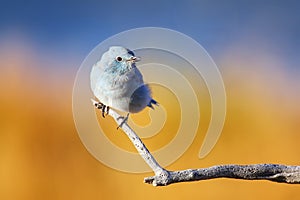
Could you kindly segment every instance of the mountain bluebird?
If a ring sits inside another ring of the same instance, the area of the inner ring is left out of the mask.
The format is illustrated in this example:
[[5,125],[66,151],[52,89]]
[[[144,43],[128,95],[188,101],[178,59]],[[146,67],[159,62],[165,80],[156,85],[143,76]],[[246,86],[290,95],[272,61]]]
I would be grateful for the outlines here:
[[90,77],[91,88],[95,96],[100,102],[92,101],[97,108],[102,110],[102,117],[106,111],[107,115],[110,107],[111,108],[128,113],[123,123],[128,119],[129,113],[136,113],[142,111],[146,106],[153,108],[152,104],[157,105],[156,101],[151,98],[151,91],[148,85],[144,83],[142,74],[136,67],[135,63],[141,59],[135,57],[134,53],[128,49],[120,46],[111,46],[108,51],[103,54],[100,60],[93,66]]

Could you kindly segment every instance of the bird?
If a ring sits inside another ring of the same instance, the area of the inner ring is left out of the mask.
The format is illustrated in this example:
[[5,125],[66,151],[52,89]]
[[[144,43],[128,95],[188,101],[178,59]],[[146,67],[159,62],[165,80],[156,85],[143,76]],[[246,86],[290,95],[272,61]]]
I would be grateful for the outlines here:
[[130,113],[137,113],[148,107],[154,109],[154,105],[158,105],[158,102],[152,98],[152,94],[149,85],[144,83],[143,76],[140,71],[136,66],[136,62],[140,61],[140,58],[135,56],[134,52],[122,46],[111,46],[102,56],[100,60],[93,65],[90,75],[90,86],[94,95],[99,101],[92,100],[93,103],[97,108],[102,110],[102,116],[105,117],[104,113],[108,114],[110,108],[112,108],[123,112],[127,112],[127,115],[119,126],[126,122]]

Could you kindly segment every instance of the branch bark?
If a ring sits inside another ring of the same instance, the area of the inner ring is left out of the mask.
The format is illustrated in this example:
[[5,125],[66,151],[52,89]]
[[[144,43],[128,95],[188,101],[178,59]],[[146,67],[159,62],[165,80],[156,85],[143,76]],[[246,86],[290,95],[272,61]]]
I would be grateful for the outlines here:
[[155,185],[168,185],[173,183],[194,181],[205,180],[217,178],[230,178],[248,180],[267,180],[275,182],[283,183],[296,184],[300,184],[300,166],[290,166],[274,164],[255,164],[253,165],[223,165],[215,166],[207,168],[199,169],[191,169],[179,171],[168,171],[169,175],[167,180],[162,180],[161,177],[154,176],[145,178],[143,182]]
[[[119,123],[120,126],[134,145],[137,150],[141,156],[154,172],[155,176],[145,178],[143,182],[150,184],[154,186],[164,186],[175,183],[182,182],[186,182],[204,180],[219,178],[230,178],[248,180],[267,180],[275,182],[293,184],[300,184],[300,166],[292,166],[273,164],[264,164],[242,165],[220,165],[207,168],[194,169],[190,169],[179,171],[169,171],[161,167],[135,132],[131,129],[127,123],[124,123],[124,117],[120,116],[117,112],[111,109],[108,114],[113,117],[118,125]],[[94,106],[96,101],[92,100]]]

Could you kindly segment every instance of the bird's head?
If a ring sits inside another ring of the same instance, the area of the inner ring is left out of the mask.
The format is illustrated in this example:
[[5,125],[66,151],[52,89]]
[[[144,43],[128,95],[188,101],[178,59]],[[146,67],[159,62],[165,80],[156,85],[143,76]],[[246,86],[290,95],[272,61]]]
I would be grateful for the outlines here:
[[120,46],[111,46],[108,51],[104,53],[101,59],[101,60],[106,67],[106,70],[112,70],[113,72],[120,73],[125,73],[135,67],[135,62],[139,61],[141,59],[137,57],[135,57],[134,53],[130,50]]

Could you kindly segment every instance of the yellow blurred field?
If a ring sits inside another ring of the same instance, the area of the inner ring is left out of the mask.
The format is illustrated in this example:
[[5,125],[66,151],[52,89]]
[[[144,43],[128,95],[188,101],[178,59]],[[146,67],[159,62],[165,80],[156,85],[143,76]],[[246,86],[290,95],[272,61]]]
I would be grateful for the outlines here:
[[[134,174],[118,172],[105,166],[92,157],[81,142],[76,131],[72,115],[72,88],[76,73],[76,67],[66,68],[64,62],[57,62],[55,67],[50,63],[43,63],[34,55],[16,47],[3,53],[0,58],[0,86],[1,90],[0,111],[0,199],[125,199],[266,199],[299,199],[300,191],[299,185],[292,185],[280,184],[264,181],[248,181],[221,179],[171,185],[166,187],[153,187],[143,183],[143,178],[152,174]],[[235,55],[236,59],[232,59],[231,55],[238,52],[231,50],[223,57],[220,69],[224,80],[227,96],[227,115],[223,132],[217,144],[211,153],[201,161],[198,157],[198,152],[203,140],[210,116],[209,109],[203,109],[203,116],[199,131],[192,145],[184,155],[173,164],[166,168],[172,170],[207,167],[220,164],[241,164],[274,163],[293,165],[300,165],[299,157],[300,153],[300,105],[300,74],[289,74],[276,59],[262,55],[252,62],[243,60],[241,55]],[[157,149],[172,138],[173,122],[168,122],[167,127],[162,131],[170,134],[162,133],[144,141],[150,150]],[[122,132],[118,130],[117,134],[107,135],[111,140],[122,148],[133,151],[132,145]],[[116,126],[111,119],[99,119],[107,128],[115,131]],[[209,105],[208,94],[204,92],[203,99],[199,99],[201,106]],[[168,101],[159,96],[162,103]],[[146,113],[140,113],[140,117],[145,117]],[[180,112],[175,108],[173,115]],[[176,107],[176,102],[168,107]],[[156,88],[157,94],[160,88]]]

